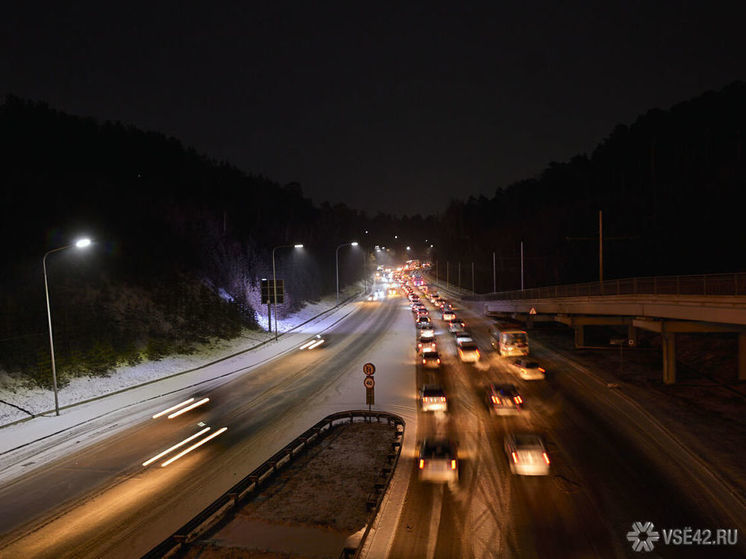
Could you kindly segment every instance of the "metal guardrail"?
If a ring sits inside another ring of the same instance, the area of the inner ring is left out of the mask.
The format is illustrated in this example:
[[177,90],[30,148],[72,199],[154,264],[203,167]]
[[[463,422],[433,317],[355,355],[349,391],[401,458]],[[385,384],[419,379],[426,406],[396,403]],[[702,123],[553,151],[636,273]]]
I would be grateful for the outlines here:
[[337,425],[354,422],[356,418],[368,421],[375,419],[380,423],[382,419],[395,426],[396,430],[387,465],[382,472],[383,481],[375,484],[374,499],[369,498],[368,508],[371,510],[366,528],[358,545],[353,549],[347,548],[342,551],[341,558],[358,558],[394,472],[401,450],[401,440],[404,432],[405,422],[400,416],[383,411],[352,410],[332,414],[326,417],[292,441],[222,495],[195,517],[158,545],[145,554],[142,559],[174,558],[187,551],[190,544],[217,525],[238,508],[270,478],[284,466],[319,441]]
[[668,276],[639,277],[584,283],[552,286],[474,295],[464,295],[463,299],[478,301],[500,299],[505,300],[574,297],[627,295],[694,295],[717,296],[746,296],[746,273],[738,272],[736,273]]

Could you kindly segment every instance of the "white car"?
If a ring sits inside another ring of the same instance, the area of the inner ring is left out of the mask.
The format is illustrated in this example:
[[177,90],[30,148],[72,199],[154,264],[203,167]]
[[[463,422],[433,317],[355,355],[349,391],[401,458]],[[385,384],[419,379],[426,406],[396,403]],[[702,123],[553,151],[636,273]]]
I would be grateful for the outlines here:
[[447,440],[432,440],[426,439],[420,446],[418,465],[420,480],[428,482],[443,483],[454,483],[458,481],[458,460],[455,445]]
[[451,310],[444,310],[442,313],[442,319],[446,321],[454,320],[456,317],[455,313]]
[[440,357],[437,351],[428,350],[421,352],[420,357],[423,367],[428,368],[439,368],[441,363]]
[[424,385],[420,390],[420,404],[423,412],[447,412],[447,398],[442,388],[437,385]]
[[540,367],[538,362],[529,358],[518,358],[509,363],[512,369],[524,380],[544,380],[546,372],[544,368]]
[[470,333],[464,332],[460,332],[455,335],[455,340],[458,347],[465,343],[474,343]]
[[420,339],[433,339],[435,336],[435,331],[432,327],[431,325],[427,326],[420,329],[419,330]]
[[549,474],[550,460],[546,449],[542,439],[539,435],[531,434],[510,434],[505,438],[504,445],[505,450],[510,466],[512,473],[518,475],[527,475],[536,476]]
[[468,342],[470,343],[463,343],[459,346],[458,351],[459,356],[462,362],[468,362],[475,363],[480,360],[480,353],[476,344]]

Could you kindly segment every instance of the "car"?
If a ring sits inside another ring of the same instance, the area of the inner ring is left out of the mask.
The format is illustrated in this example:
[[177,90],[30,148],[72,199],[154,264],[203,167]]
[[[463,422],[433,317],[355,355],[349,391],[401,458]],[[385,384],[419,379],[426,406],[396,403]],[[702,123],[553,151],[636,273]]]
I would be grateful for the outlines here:
[[417,313],[418,310],[426,308],[425,307],[423,304],[419,303],[412,303],[411,302],[410,307],[413,313]]
[[426,326],[419,329],[420,340],[421,339],[433,339],[435,335],[435,332],[431,324],[430,326]]
[[449,321],[455,319],[456,317],[455,313],[451,310],[444,310],[442,313],[442,319],[446,321]]
[[458,461],[456,445],[452,441],[444,439],[426,439],[420,444],[418,466],[420,481],[439,483],[456,483],[459,477],[458,468]]
[[470,362],[474,363],[479,361],[480,357],[480,353],[476,344],[469,342],[463,343],[459,346],[458,351],[459,356],[462,362]]
[[438,351],[427,350],[422,352],[420,356],[421,361],[422,365],[426,368],[440,368],[441,360]]
[[423,337],[421,335],[417,342],[416,346],[418,354],[424,351],[437,351],[437,344],[434,337]]
[[452,334],[464,333],[466,325],[464,321],[457,318],[455,318],[451,320],[450,319],[448,329],[449,327],[449,332],[454,333]]
[[423,328],[426,326],[431,326],[431,321],[429,317],[427,316],[419,316],[416,320],[417,327],[419,328]]
[[469,332],[464,331],[456,334],[455,337],[456,344],[460,347],[464,343],[472,343],[473,340]]
[[429,316],[429,312],[427,309],[423,308],[418,308],[416,313],[418,317],[423,316]]
[[517,434],[513,433],[505,437],[504,444],[505,451],[512,473],[516,475],[528,475],[532,476],[549,475],[550,461],[542,436],[532,433],[523,433]]
[[419,302],[420,299],[418,295],[411,292],[410,292],[408,296],[409,300],[413,302]]
[[546,378],[546,372],[544,368],[540,367],[539,363],[535,360],[530,358],[517,358],[512,361],[508,361],[511,367],[523,380],[542,380]]
[[424,385],[419,392],[421,408],[423,412],[427,412],[431,411],[436,412],[447,412],[447,398],[442,388],[439,385],[431,384],[429,385]]
[[432,303],[437,306],[438,306],[440,299],[439,295],[436,294],[430,297],[431,304]]
[[523,407],[523,399],[515,386],[511,384],[489,384],[485,390],[485,401],[490,411],[498,415],[512,415],[520,413]]

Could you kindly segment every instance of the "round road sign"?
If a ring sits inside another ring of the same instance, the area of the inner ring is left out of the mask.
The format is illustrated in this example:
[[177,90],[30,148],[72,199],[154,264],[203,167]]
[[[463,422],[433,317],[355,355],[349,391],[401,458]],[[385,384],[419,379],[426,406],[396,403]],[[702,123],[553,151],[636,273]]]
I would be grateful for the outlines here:
[[375,372],[375,368],[374,364],[369,362],[370,363],[366,363],[363,367],[363,372],[364,372],[366,376],[372,376]]
[[371,389],[374,387],[375,383],[374,378],[370,376],[366,376],[364,380],[364,386],[367,388]]

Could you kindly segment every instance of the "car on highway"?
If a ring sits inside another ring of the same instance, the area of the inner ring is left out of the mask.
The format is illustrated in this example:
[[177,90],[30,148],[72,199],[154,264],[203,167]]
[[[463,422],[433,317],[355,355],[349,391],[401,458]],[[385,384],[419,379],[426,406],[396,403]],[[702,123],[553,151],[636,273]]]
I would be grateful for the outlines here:
[[458,481],[458,461],[456,445],[451,441],[444,439],[426,439],[420,444],[418,466],[420,481],[440,483],[454,483]]
[[462,319],[455,318],[451,320],[450,319],[448,327],[450,333],[456,334],[465,332],[466,324]]
[[439,385],[429,384],[422,387],[419,392],[421,408],[423,412],[447,412],[447,399],[444,391]]
[[423,367],[428,368],[440,368],[441,360],[438,351],[427,350],[427,351],[422,351],[420,357]]
[[442,312],[442,318],[443,320],[448,321],[452,320],[456,318],[456,314],[451,310],[445,310],[443,311]]
[[542,380],[546,378],[546,372],[544,368],[540,367],[539,363],[534,359],[522,357],[523,358],[517,358],[508,362],[512,370],[521,378],[525,380]]
[[436,341],[434,337],[427,337],[419,336],[416,346],[418,354],[424,351],[437,351],[437,345]]
[[458,354],[462,362],[466,362],[475,363],[480,360],[480,353],[478,348],[475,343],[470,342],[466,342],[461,344],[458,348]]
[[410,292],[408,296],[409,300],[413,302],[419,302],[419,300],[420,300],[418,295],[413,293],[414,292]]
[[429,317],[430,316],[419,316],[416,318],[416,322],[417,328],[423,328],[431,326],[431,321]]
[[512,433],[504,438],[504,445],[505,451],[512,473],[518,475],[528,475],[532,476],[545,475],[549,475],[550,461],[542,436],[531,433]]
[[485,401],[490,412],[494,412],[497,415],[513,415],[517,414],[522,410],[523,404],[523,400],[515,385],[509,384],[489,384],[485,390]]
[[456,333],[455,337],[456,345],[460,347],[464,343],[472,343],[473,340],[469,332],[464,331]]
[[420,339],[429,339],[427,338],[433,339],[435,336],[435,331],[432,326],[433,325],[429,325],[419,329],[419,335]]
[[418,308],[416,312],[417,317],[424,316],[429,316],[429,312],[426,308],[422,307],[424,308]]

